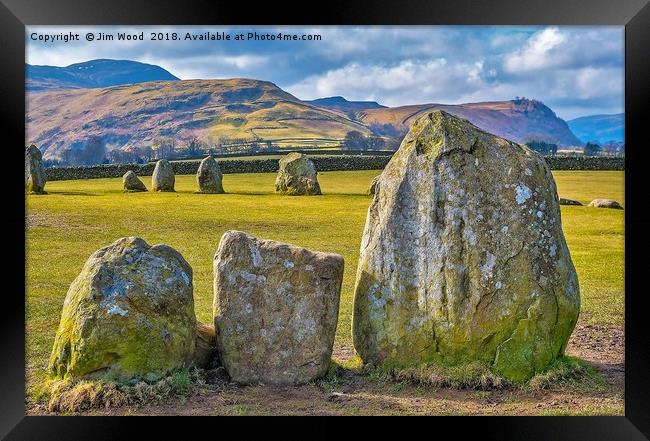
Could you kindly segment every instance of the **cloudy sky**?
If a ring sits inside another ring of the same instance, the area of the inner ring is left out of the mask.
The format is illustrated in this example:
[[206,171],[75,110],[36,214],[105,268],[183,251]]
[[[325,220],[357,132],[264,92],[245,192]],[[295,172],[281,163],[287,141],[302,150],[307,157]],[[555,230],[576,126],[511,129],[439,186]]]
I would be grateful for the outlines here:
[[[271,81],[301,99],[340,95],[352,100],[374,100],[389,106],[423,103],[458,103],[510,99],[520,96],[541,100],[564,119],[594,114],[623,112],[624,105],[624,27],[513,27],[509,26],[365,27],[147,27],[131,28],[109,27],[31,27],[26,32],[27,64],[62,66],[98,58],[128,59],[159,65],[181,79],[246,77]],[[251,32],[265,33],[319,34],[321,41],[191,41],[153,41],[149,39],[152,32],[177,32],[183,39],[186,33],[199,34],[223,32],[232,35]],[[144,32],[145,41],[86,41],[85,34],[102,32],[115,35],[119,32],[137,33]],[[80,42],[45,42],[32,39],[32,34],[58,34],[64,32],[80,33]]]

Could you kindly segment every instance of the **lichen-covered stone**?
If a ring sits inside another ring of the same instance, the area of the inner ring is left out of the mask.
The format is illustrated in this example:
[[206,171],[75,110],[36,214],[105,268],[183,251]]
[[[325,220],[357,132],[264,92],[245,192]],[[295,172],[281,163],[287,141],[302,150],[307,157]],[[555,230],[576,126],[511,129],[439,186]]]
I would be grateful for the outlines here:
[[196,178],[199,188],[199,193],[208,193],[212,194],[219,193],[225,193],[222,184],[222,174],[219,166],[216,160],[211,155],[202,160],[196,174]]
[[125,378],[150,374],[162,374],[170,369],[190,364],[195,350],[196,324],[194,309],[191,267],[175,249],[163,244],[151,246],[139,237],[122,238],[92,254],[70,287],[64,302],[61,318],[48,368],[53,376],[63,378],[76,378],[107,374]]
[[133,171],[129,170],[123,176],[123,185],[124,191],[131,192],[146,192],[147,190],[145,185]]
[[374,195],[376,192],[380,176],[380,175],[377,176],[372,179],[374,180],[372,180],[368,190],[368,195]]
[[34,194],[41,194],[45,193],[44,188],[47,180],[40,150],[35,145],[31,145],[25,149],[25,189],[27,193]]
[[619,209],[623,209],[623,207],[617,201],[610,199],[594,199],[589,203],[588,207],[602,208]]
[[175,175],[172,167],[168,160],[162,159],[157,162],[152,177],[152,187],[153,191],[174,192],[175,180]]
[[581,206],[584,205],[580,202],[576,200],[565,198],[559,198],[559,204],[562,205],[566,205]]
[[291,195],[321,195],[321,190],[317,178],[317,172],[313,163],[306,155],[294,152],[287,155],[279,161],[279,169],[276,181],[276,192]]
[[369,208],[361,246],[354,300],[353,325],[354,346],[364,361],[376,364],[407,365],[422,363],[452,363],[480,362],[491,366],[505,377],[516,381],[525,380],[563,353],[578,317],[580,304],[578,281],[562,231],[556,186],[550,171],[542,158],[525,147],[482,131],[468,122],[437,110],[418,119],[381,175],[377,192]]
[[339,299],[344,265],[343,258],[336,254],[317,252],[275,241],[258,239],[239,231],[228,231],[222,236],[214,261],[214,315],[218,350],[221,361],[233,381],[243,384],[260,384],[289,385],[305,383],[325,375],[329,367],[338,317]]

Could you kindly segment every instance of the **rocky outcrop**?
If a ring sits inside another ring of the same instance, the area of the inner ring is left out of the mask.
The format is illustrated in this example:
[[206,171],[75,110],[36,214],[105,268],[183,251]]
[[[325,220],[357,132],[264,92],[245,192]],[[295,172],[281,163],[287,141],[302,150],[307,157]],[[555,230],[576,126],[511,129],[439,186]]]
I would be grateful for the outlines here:
[[205,193],[212,194],[225,193],[222,184],[222,177],[223,177],[217,162],[211,155],[202,160],[196,174],[197,183],[199,187],[199,193]]
[[279,169],[276,181],[276,192],[291,195],[321,195],[321,190],[317,178],[317,172],[312,161],[303,154],[294,152],[287,155],[279,161]]
[[323,376],[329,368],[338,316],[339,299],[344,263],[342,257],[335,254],[315,252],[295,246],[274,241],[257,239],[242,232],[228,231],[222,236],[214,261],[214,315],[218,350],[221,361],[233,381],[243,384],[291,385],[304,383]]
[[44,188],[47,180],[40,150],[35,145],[31,145],[25,149],[25,189],[28,194],[41,194],[45,193]]
[[147,190],[145,185],[133,171],[127,171],[123,176],[123,185],[124,191],[129,192],[146,192]]
[[157,162],[152,175],[152,187],[153,191],[174,192],[175,190],[175,176],[174,171],[170,163],[167,160],[163,159]]
[[190,365],[195,351],[196,325],[194,309],[191,267],[177,251],[166,245],[148,245],[144,240],[134,237],[125,237],[93,253],[69,288],[65,301],[49,364],[50,374],[60,378],[82,378],[108,374],[125,378],[150,374],[162,374],[170,369]]
[[588,207],[602,208],[619,209],[623,209],[623,207],[617,201],[610,199],[594,199],[589,203]]
[[525,147],[482,131],[468,122],[440,110],[423,116],[414,123],[399,149],[381,175],[375,196],[369,208],[361,246],[354,299],[353,328],[354,346],[364,362],[409,365],[428,362],[457,364],[474,361],[488,364],[505,377],[517,381],[527,379],[563,353],[578,316],[580,302],[577,276],[563,235],[556,187],[550,171],[542,158]]

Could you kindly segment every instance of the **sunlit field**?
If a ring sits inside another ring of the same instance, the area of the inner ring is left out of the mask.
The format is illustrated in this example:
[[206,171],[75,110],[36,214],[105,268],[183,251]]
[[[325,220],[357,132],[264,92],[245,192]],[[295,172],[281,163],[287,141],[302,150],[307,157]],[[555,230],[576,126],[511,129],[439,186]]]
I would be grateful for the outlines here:
[[[27,195],[27,275],[26,320],[27,342],[26,355],[28,389],[44,375],[67,289],[91,253],[123,236],[140,236],[150,244],[165,243],[179,250],[194,269],[194,291],[196,314],[200,321],[211,322],[213,268],[212,259],[222,234],[229,229],[241,230],[258,237],[288,242],[314,250],[334,252],[344,256],[345,270],[341,294],[340,315],[335,347],[352,348],[350,333],[353,289],[360,241],[371,196],[366,195],[368,185],[379,171],[319,172],[323,195],[316,197],[291,197],[274,195],[275,174],[224,174],[224,187],[228,194],[216,195],[196,194],[195,176],[176,176],[176,193],[123,193],[121,178],[49,182],[46,187],[49,195]],[[579,276],[582,300],[581,321],[593,324],[622,325],[624,306],[624,211],[570,206],[562,206],[562,221],[567,241]],[[617,199],[624,206],[624,172],[608,172],[554,171],[560,196],[579,200],[585,204],[597,197]],[[150,177],[142,179],[150,187]]]

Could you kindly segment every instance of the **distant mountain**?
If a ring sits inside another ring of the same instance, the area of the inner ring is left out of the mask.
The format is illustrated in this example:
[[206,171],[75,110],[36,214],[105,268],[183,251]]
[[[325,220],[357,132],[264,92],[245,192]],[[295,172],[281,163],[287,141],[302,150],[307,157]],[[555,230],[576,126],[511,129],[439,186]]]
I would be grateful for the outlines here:
[[272,140],[277,145],[288,142],[294,145],[312,145],[325,146],[338,143],[350,131],[356,130],[370,136],[370,131],[363,125],[338,112],[313,106],[305,103],[270,82],[251,79],[227,79],[223,80],[195,80],[161,81],[94,89],[74,89],[28,93],[26,122],[28,142],[38,145],[47,160],[60,158],[65,150],[81,148],[92,135],[100,136],[109,148],[132,149],[136,147],[149,146],[162,139],[173,139],[180,149],[188,140],[195,137],[202,141],[213,143],[221,139],[252,141],[256,139]]
[[123,60],[94,60],[65,67],[27,66],[27,141],[40,147],[46,159],[60,159],[65,150],[81,148],[91,137],[99,136],[110,149],[131,149],[153,145],[162,140],[173,140],[180,149],[193,137],[210,144],[258,140],[270,141],[280,147],[295,146],[337,147],[349,131],[358,131],[367,136],[374,134],[386,138],[387,145],[394,147],[418,116],[435,109],[441,109],[468,120],[484,130],[520,143],[537,140],[557,143],[561,146],[583,145],[566,123],[540,101],[525,99],[452,105],[432,103],[388,108],[376,102],[351,101],[339,96],[302,101],[270,82],[255,79],[181,80],[158,66]]
[[318,107],[336,110],[346,113],[359,111],[369,109],[385,108],[387,107],[373,101],[349,101],[341,96],[336,96],[330,97],[321,98],[304,102]]
[[370,109],[358,112],[357,119],[375,131],[386,132],[391,130],[405,132],[412,122],[421,114],[436,109],[444,110],[454,115],[468,120],[479,128],[519,143],[525,143],[532,140],[539,140],[556,143],[561,146],[571,146],[583,144],[573,133],[565,121],[560,118],[549,108],[539,101],[527,99],[474,103],[453,105],[437,104],[428,104],[404,106],[392,108]]
[[38,65],[26,65],[26,87],[28,91],[35,91],[82,88],[96,88],[163,80],[178,80],[178,78],[159,66],[126,60],[97,59],[81,63],[73,64],[66,67],[61,67]]
[[568,124],[571,129],[581,141],[585,142],[595,141],[602,144],[610,141],[619,142],[624,141],[624,130],[625,122],[624,113],[619,114],[599,115],[594,115],[581,117],[567,121]]

